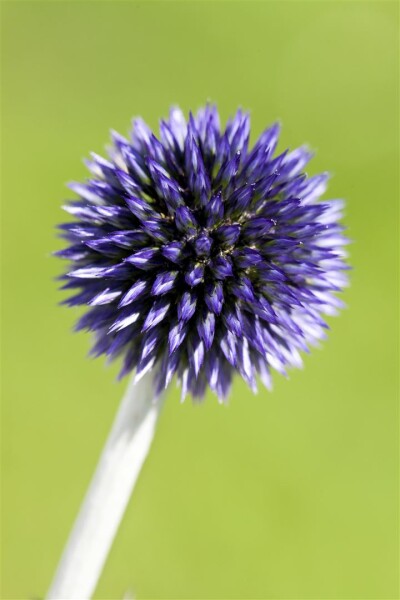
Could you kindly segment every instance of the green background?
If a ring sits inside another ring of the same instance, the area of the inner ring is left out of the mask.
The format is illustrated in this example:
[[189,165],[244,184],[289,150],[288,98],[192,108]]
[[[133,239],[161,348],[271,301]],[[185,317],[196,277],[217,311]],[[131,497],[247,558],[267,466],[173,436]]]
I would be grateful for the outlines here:
[[139,598],[393,599],[398,597],[397,318],[397,217],[398,173],[397,2],[4,2],[2,3],[3,51],[3,325],[3,448],[2,599],[43,598],[126,384],[115,384],[116,369],[86,358],[90,338],[70,332],[78,313],[56,305],[61,298],[53,279],[64,267],[50,255],[62,243],[55,238],[54,225],[65,218],[59,207],[68,195],[64,182],[87,175],[81,160],[92,150],[103,153],[110,127],[126,133],[131,117],[140,113],[153,127],[175,102],[187,111],[211,99],[217,102],[224,121],[240,105],[251,111],[253,137],[277,117],[283,122],[281,149],[307,142],[318,151],[308,172],[332,171],[329,196],[347,198],[346,224],[351,238],[351,286],[344,295],[348,307],[338,319],[329,319],[332,330],[324,347],[305,358],[305,370],[291,372],[289,381],[275,375],[274,391],[253,395],[236,379],[229,406],[221,408],[210,394],[203,406],[181,405],[176,387],[170,391],[154,445],[99,585],[96,598],[120,599],[128,588]]

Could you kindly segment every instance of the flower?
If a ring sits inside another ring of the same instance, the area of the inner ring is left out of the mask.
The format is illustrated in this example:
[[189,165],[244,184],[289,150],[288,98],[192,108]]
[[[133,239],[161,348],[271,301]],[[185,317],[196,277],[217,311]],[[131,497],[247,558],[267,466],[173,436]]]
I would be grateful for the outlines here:
[[321,314],[335,314],[343,304],[335,295],[346,283],[343,227],[338,223],[344,203],[340,200],[319,200],[326,188],[327,173],[309,177],[302,171],[312,156],[306,147],[275,155],[280,126],[276,123],[264,131],[250,150],[249,145],[250,117],[240,109],[222,131],[216,107],[208,105],[186,121],[179,108],[171,108],[169,119],[161,121],[159,139],[140,118],[134,120],[130,141],[114,132],[108,161],[94,153],[87,165],[93,176],[84,183],[71,183],[70,188],[80,197],[63,207],[78,220],[59,226],[69,246],[56,254],[72,262],[72,269],[61,278],[67,281],[62,288],[78,292],[65,302],[69,305],[90,305],[75,328],[93,330],[95,337],[92,355],[123,356],[122,376],[135,369],[137,379],[154,367],[156,395],[169,384],[175,373],[182,386],[182,395],[191,394],[195,398],[202,398],[208,385],[222,401],[228,395],[233,374],[237,371],[254,391],[258,375],[266,386],[271,387],[271,368],[285,374],[287,367],[302,365],[300,353],[324,337],[326,326]]

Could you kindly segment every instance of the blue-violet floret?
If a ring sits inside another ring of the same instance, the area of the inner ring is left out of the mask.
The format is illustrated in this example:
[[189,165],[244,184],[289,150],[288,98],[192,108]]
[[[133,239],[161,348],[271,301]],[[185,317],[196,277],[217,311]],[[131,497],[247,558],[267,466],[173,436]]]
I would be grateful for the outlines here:
[[123,356],[121,376],[135,370],[137,378],[154,368],[155,394],[159,394],[176,374],[183,393],[202,398],[208,385],[222,401],[228,396],[233,374],[237,371],[255,391],[257,375],[269,389],[271,385],[271,368],[285,374],[287,367],[302,365],[300,353],[326,336],[323,314],[335,314],[342,304],[335,294],[346,284],[345,239],[340,221],[343,205],[341,200],[320,200],[329,176],[325,173],[308,178],[303,169],[313,155],[304,147],[275,155],[279,132],[278,123],[271,126],[249,147],[250,117],[240,109],[222,130],[216,106],[208,105],[186,121],[180,109],[172,108],[168,119],[161,121],[158,138],[141,119],[135,119],[129,140],[114,132],[108,160],[94,154],[87,165],[93,176],[84,183],[74,183],[69,186],[80,197],[63,207],[77,219],[59,226],[69,246],[56,254],[73,262],[62,287],[75,292],[65,303],[90,306],[76,326],[95,332],[92,355]]

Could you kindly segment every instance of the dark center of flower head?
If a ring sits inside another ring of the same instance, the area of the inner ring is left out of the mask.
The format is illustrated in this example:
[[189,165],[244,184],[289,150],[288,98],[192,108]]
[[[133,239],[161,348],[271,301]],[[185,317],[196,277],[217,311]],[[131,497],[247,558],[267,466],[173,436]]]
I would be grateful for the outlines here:
[[340,224],[342,201],[318,201],[326,186],[327,174],[308,178],[301,172],[312,155],[304,148],[274,156],[279,130],[276,124],[266,130],[249,150],[249,117],[240,110],[222,131],[216,107],[208,106],[186,122],[179,109],[172,109],[169,120],[161,122],[159,140],[140,119],[135,121],[130,142],[116,133],[109,161],[95,155],[88,165],[94,176],[84,184],[71,184],[81,200],[69,202],[66,208],[78,221],[60,226],[70,246],[58,254],[72,261],[75,267],[67,273],[65,287],[80,289],[67,303],[90,305],[76,327],[95,331],[94,355],[123,356],[122,376],[136,368],[138,378],[154,367],[156,392],[160,392],[176,373],[184,392],[202,398],[208,384],[221,400],[227,397],[233,373],[237,370],[254,390],[257,374],[270,387],[270,367],[284,373],[287,366],[301,364],[299,351],[323,337],[325,325],[320,313],[332,314],[341,304],[334,294],[345,284],[343,238]]

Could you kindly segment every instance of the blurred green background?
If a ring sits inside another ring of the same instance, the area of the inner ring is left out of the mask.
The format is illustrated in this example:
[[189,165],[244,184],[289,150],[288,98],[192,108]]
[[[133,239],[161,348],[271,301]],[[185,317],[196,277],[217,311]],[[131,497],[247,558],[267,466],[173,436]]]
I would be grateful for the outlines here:
[[62,244],[55,238],[54,225],[65,218],[59,206],[69,194],[63,183],[87,176],[81,161],[92,150],[102,153],[111,127],[125,133],[133,115],[141,114],[153,127],[175,102],[188,112],[210,99],[217,102],[224,120],[240,105],[251,111],[253,137],[277,117],[283,121],[282,148],[307,142],[318,151],[308,171],[331,170],[330,196],[347,198],[346,222],[351,238],[352,285],[344,296],[349,308],[330,323],[332,330],[325,346],[306,357],[304,371],[292,372],[289,381],[276,375],[273,394],[262,389],[256,397],[237,379],[229,406],[221,408],[210,394],[203,406],[181,405],[175,388],[170,392],[153,447],[99,585],[96,598],[120,599],[128,588],[140,599],[263,599],[390,599],[398,597],[398,522],[397,293],[398,98],[397,75],[397,2],[34,2],[2,2],[3,52],[3,374],[2,599],[43,598],[127,382],[115,384],[116,369],[85,358],[90,338],[69,332],[78,314],[57,305],[61,298],[53,279],[64,266],[49,255]]

